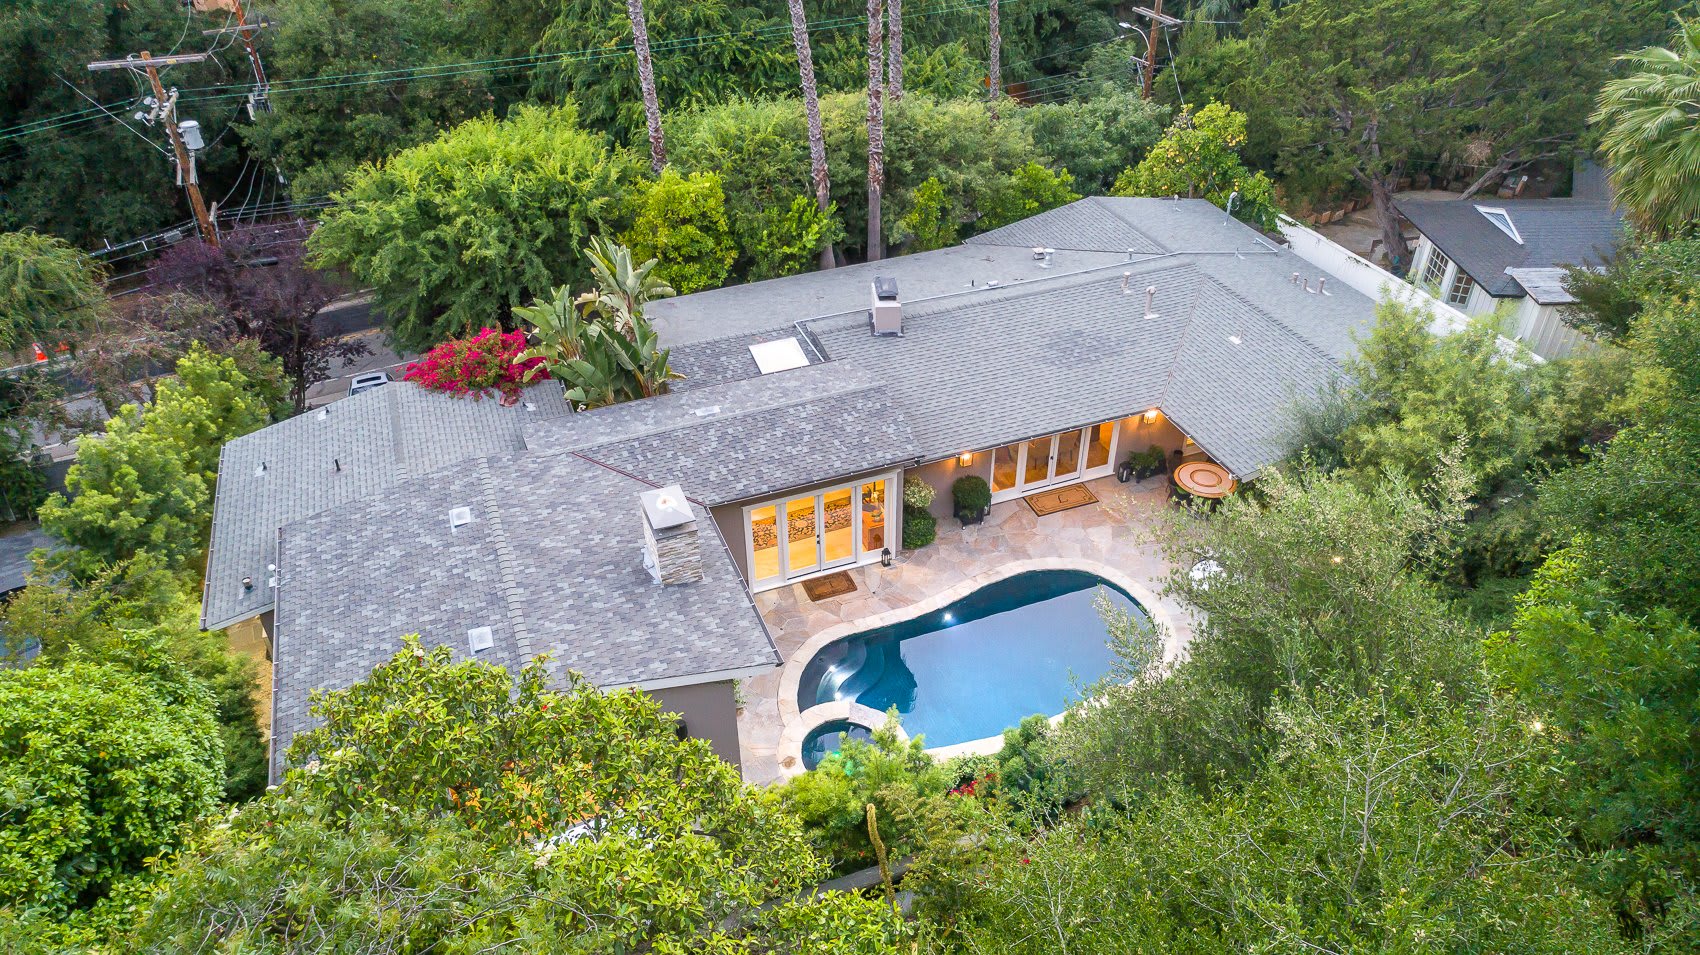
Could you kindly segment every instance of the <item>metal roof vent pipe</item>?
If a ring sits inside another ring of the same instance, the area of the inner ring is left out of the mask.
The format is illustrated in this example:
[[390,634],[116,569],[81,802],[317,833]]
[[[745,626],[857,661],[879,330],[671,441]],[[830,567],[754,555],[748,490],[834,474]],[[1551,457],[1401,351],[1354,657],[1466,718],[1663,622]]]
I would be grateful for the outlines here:
[[1325,289],[1326,277],[1319,277],[1318,284],[1318,292],[1323,295],[1330,296],[1333,294],[1328,292]]
[[1038,262],[1040,268],[1048,269],[1052,267],[1052,260],[1055,250],[1047,247],[1035,247],[1032,249],[1033,259]]
[[643,564],[653,577],[664,586],[689,583],[703,579],[700,543],[695,514],[678,484],[641,493],[640,500],[644,529]]
[[902,317],[897,282],[895,278],[887,276],[875,276],[872,285],[872,300],[870,314],[873,334],[877,336],[896,336],[902,334]]
[[1153,310],[1154,302],[1154,297],[1157,290],[1155,285],[1147,286],[1146,293],[1147,298],[1144,317],[1147,321],[1159,317]]

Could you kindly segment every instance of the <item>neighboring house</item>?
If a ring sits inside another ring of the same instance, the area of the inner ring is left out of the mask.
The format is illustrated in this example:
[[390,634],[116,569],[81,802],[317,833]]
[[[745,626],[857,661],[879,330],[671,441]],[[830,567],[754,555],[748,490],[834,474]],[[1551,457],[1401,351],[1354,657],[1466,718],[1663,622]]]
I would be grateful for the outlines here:
[[1408,278],[1470,315],[1491,315],[1503,305],[1511,310],[1502,329],[1545,358],[1563,357],[1585,337],[1561,321],[1560,309],[1572,301],[1561,285],[1565,266],[1598,267],[1614,257],[1622,226],[1622,217],[1608,201],[1577,199],[1529,199],[1496,201],[1408,201],[1397,204],[1400,212],[1421,233]]
[[735,680],[775,668],[780,659],[754,603],[754,593],[902,554],[902,480],[913,473],[937,487],[936,513],[948,514],[952,481],[968,473],[987,479],[998,501],[1113,472],[1118,461],[1145,447],[1209,456],[1245,480],[1284,454],[1290,406],[1327,381],[1373,321],[1372,299],[1200,200],[1089,198],[992,232],[953,248],[652,302],[648,311],[683,376],[668,396],[570,413],[551,384],[528,390],[529,408],[503,409],[393,384],[232,442],[223,453],[205,625],[267,613],[274,658],[274,773],[291,736],[310,725],[309,691],[350,685],[396,651],[404,634],[511,667],[544,652],[558,681],[571,669],[602,688],[635,687],[654,693],[730,761],[738,760]]

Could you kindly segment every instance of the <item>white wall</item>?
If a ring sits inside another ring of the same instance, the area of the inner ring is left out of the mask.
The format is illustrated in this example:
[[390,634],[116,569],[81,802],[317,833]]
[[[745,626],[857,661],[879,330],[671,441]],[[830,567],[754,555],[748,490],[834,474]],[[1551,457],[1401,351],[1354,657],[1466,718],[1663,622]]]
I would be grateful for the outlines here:
[[1579,349],[1590,347],[1591,341],[1586,335],[1566,324],[1560,314],[1560,306],[1539,304],[1529,297],[1525,297],[1514,315],[1516,337],[1542,358],[1551,360],[1564,357]]

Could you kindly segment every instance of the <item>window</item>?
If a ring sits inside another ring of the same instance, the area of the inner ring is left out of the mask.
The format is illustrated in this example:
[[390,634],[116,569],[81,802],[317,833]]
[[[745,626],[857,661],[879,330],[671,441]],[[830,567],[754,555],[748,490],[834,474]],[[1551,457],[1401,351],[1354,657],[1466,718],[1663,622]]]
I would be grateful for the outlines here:
[[1523,244],[1519,233],[1505,208],[1476,206],[1477,211],[1504,234],[1520,245]]
[[1421,276],[1421,284],[1426,287],[1438,289],[1451,265],[1449,258],[1436,246],[1430,245],[1429,254]]
[[1448,304],[1456,306],[1463,306],[1468,300],[1474,285],[1473,281],[1467,273],[1459,269],[1446,293],[1445,299]]

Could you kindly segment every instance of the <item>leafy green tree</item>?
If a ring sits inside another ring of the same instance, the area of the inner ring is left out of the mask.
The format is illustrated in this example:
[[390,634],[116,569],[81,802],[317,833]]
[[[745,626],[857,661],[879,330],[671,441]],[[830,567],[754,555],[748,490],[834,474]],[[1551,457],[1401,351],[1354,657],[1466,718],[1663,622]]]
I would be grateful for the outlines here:
[[990,230],[1078,200],[1082,197],[1073,190],[1074,178],[1066,169],[1054,171],[1036,162],[1029,162],[993,186],[981,204],[982,216],[975,226],[984,230]]
[[747,279],[756,281],[809,271],[818,262],[823,250],[828,250],[846,236],[831,204],[824,212],[815,201],[801,195],[793,198],[789,206],[783,204],[764,208],[754,222],[754,232],[740,243],[749,261]]
[[1677,296],[1700,296],[1700,238],[1659,242],[1633,241],[1625,245],[1603,270],[1580,266],[1567,268],[1564,287],[1577,301],[1560,312],[1566,323],[1601,339],[1614,340],[1626,338],[1637,316],[1649,305]]
[[1252,153],[1269,156],[1286,179],[1318,193],[1348,185],[1368,192],[1394,270],[1408,269],[1410,254],[1392,201],[1400,181],[1446,157],[1487,165],[1469,192],[1532,164],[1575,154],[1585,129],[1577,120],[1588,112],[1611,67],[1611,57],[1659,28],[1664,0],[1533,0],[1519,4],[1480,0],[1436,4],[1421,0],[1373,0],[1354,4],[1300,2],[1254,7],[1246,16],[1227,98],[1252,119]]
[[959,213],[949,199],[941,182],[935,177],[931,177],[913,190],[910,209],[900,219],[901,234],[908,241],[908,251],[923,252],[948,247],[957,243],[961,225]]
[[725,196],[719,175],[699,171],[685,176],[668,167],[655,180],[639,180],[628,193],[633,207],[632,225],[621,238],[637,260],[657,260],[656,277],[683,294],[723,285],[737,256],[725,213]]
[[223,443],[257,430],[272,422],[267,400],[252,389],[246,376],[238,369],[235,358],[214,355],[198,343],[176,364],[175,375],[157,381],[154,398],[145,412],[144,425],[149,432],[171,443],[180,451],[187,469],[210,480],[216,475]]
[[514,305],[558,283],[578,284],[588,277],[575,252],[618,215],[618,195],[634,177],[634,160],[578,126],[574,108],[519,108],[502,121],[487,117],[467,121],[433,141],[398,152],[381,164],[359,169],[308,243],[319,264],[343,269],[375,290],[376,306],[388,316],[392,336],[405,347],[424,348],[444,338],[501,323]]
[[0,352],[18,352],[35,343],[49,349],[94,323],[106,305],[102,270],[81,252],[60,239],[27,231],[0,233]]
[[1327,685],[1340,692],[1408,699],[1415,688],[1440,684],[1461,696],[1479,681],[1478,633],[1456,614],[1424,571],[1447,550],[1461,510],[1456,498],[1436,508],[1400,481],[1386,480],[1364,489],[1344,479],[1301,470],[1291,475],[1278,471],[1259,478],[1259,500],[1236,494],[1206,523],[1179,514],[1163,538],[1164,552],[1178,568],[1165,582],[1164,593],[1198,610],[1200,618],[1185,661],[1162,667],[1163,635],[1122,614],[1109,616],[1120,667],[1096,692],[1103,702],[1071,714],[1058,745],[1095,794],[1121,798],[1152,790],[1169,778],[1202,792],[1244,780],[1268,745],[1267,712],[1277,701]]
[[[1015,111],[1009,118],[1025,128],[1036,149],[1051,167],[1065,169],[1074,176],[1079,189],[1088,194],[1108,193],[1121,171],[1136,166],[1161,138],[1169,111],[1166,107],[1143,99],[1133,87],[1110,88],[1094,92],[1087,99],[1052,103],[1041,103]],[[1106,47],[1125,68],[1125,50],[1113,44]]]
[[828,755],[815,770],[793,777],[778,792],[780,803],[800,821],[811,843],[841,874],[874,865],[877,857],[868,832],[867,805],[875,806],[879,834],[891,858],[908,856],[924,848],[950,844],[964,832],[968,800],[949,795],[952,778],[926,754],[922,739],[898,740],[894,715],[867,741],[847,738],[837,752]]
[[76,461],[67,472],[65,494],[52,494],[39,510],[42,529],[74,549],[64,556],[70,570],[81,578],[95,573],[102,564],[122,561],[145,551],[160,555],[172,569],[190,566],[205,547],[204,536],[210,516],[210,495],[207,476],[191,468],[180,446],[148,429],[137,407],[128,404],[108,424],[105,435],[85,435],[79,443]]
[[962,950],[1025,953],[1082,952],[1122,953],[1291,951],[1420,953],[1438,950],[1534,953],[1627,952],[1609,908],[1579,885],[1568,859],[1556,851],[1551,830],[1512,799],[1546,766],[1548,743],[1505,705],[1459,705],[1428,689],[1412,711],[1325,686],[1280,702],[1269,715],[1278,743],[1246,785],[1208,793],[1172,785],[1122,811],[1100,808],[1038,836],[993,828],[976,863],[926,870],[919,895],[924,913],[936,897],[952,904],[937,914]]
[[795,823],[698,740],[678,738],[675,719],[636,691],[604,694],[572,678],[562,692],[547,690],[545,665],[533,662],[518,674],[477,662],[452,663],[447,648],[426,652],[411,638],[397,657],[348,690],[320,696],[314,704],[323,726],[296,738],[288,755],[292,768],[279,789],[204,834],[172,863],[131,944],[144,951],[194,950],[213,934],[252,951],[478,949],[523,938],[540,950],[770,952],[803,937],[827,940],[826,952],[887,952],[904,930],[882,904],[850,896],[819,902],[799,891],[823,871]]
[[1673,866],[1692,880],[1700,875],[1700,632],[1663,607],[1640,613],[1626,606],[1588,576],[1590,562],[1574,551],[1552,555],[1520,600],[1512,626],[1489,642],[1487,657],[1495,678],[1553,734],[1561,761],[1543,795],[1554,817],[1571,821],[1583,846],[1608,853],[1598,866],[1619,909],[1635,922],[1651,923],[1674,902],[1657,874],[1659,866]]
[[121,878],[139,872],[149,858],[174,848],[191,825],[217,805],[223,756],[208,694],[153,646],[135,640],[126,647],[135,665],[125,668],[75,661],[62,666],[0,671],[0,791],[6,794],[0,813],[0,898],[9,906],[57,915],[93,903]]
[[1229,208],[1236,217],[1265,229],[1275,228],[1278,211],[1275,205],[1273,184],[1265,174],[1248,169],[1239,158],[1246,135],[1246,116],[1221,103],[1212,102],[1195,115],[1184,108],[1160,141],[1153,146],[1138,166],[1125,170],[1116,180],[1111,193],[1122,196],[1183,196],[1189,198],[1204,198],[1225,209]]
[[1601,147],[1619,200],[1635,223],[1655,237],[1668,238],[1691,235],[1700,216],[1700,187],[1692,172],[1700,163],[1700,107],[1692,93],[1700,83],[1700,20],[1680,20],[1669,47],[1649,47],[1619,58],[1634,71],[1604,83],[1591,122],[1605,126]]

